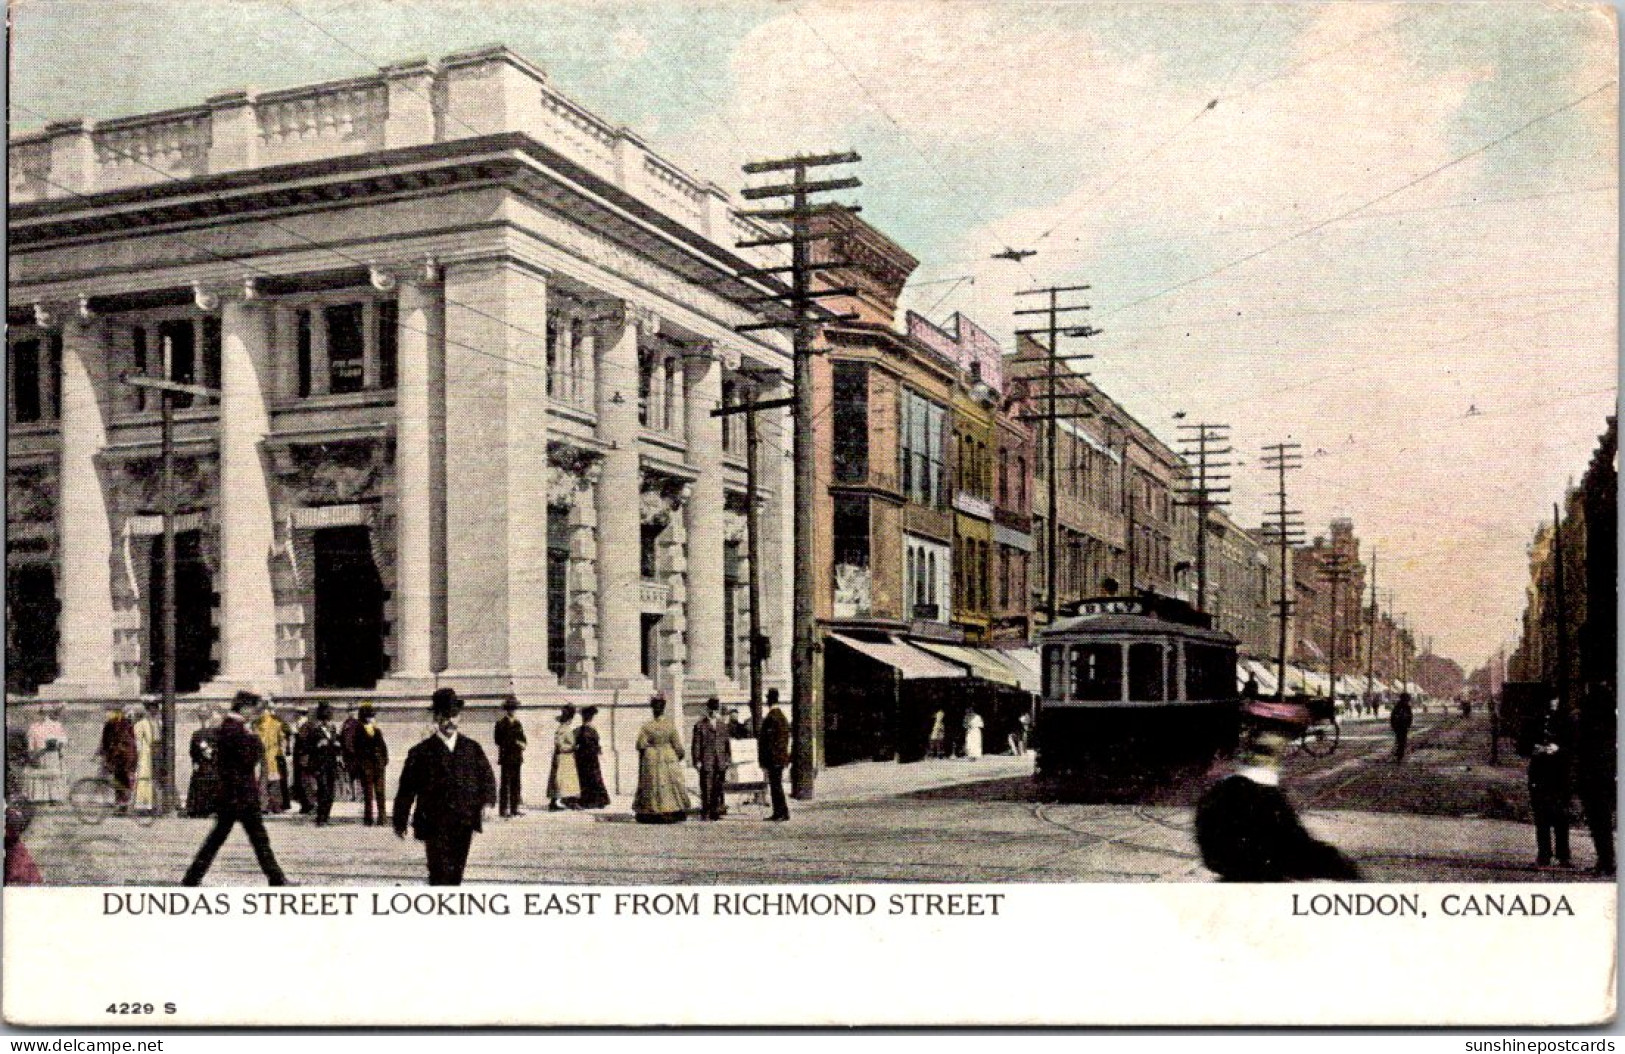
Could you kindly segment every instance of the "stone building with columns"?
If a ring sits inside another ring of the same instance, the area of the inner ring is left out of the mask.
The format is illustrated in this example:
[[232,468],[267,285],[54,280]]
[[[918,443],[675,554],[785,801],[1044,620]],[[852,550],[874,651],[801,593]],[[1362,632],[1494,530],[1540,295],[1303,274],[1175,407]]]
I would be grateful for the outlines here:
[[[162,643],[153,587],[161,571],[157,395],[120,382],[126,373],[160,374],[219,390],[176,409],[178,666],[181,691],[220,698],[237,689],[404,706],[446,684],[479,701],[514,693],[527,705],[644,703],[653,690],[688,699],[745,693],[744,447],[710,411],[747,391],[783,395],[789,353],[775,334],[740,336],[734,327],[761,320],[762,285],[735,276],[779,261],[733,247],[764,233],[732,213],[726,196],[560,94],[538,67],[498,47],[387,67],[367,77],[269,92],[225,91],[196,106],[99,122],[58,122],[10,141],[8,376],[8,695],[15,700],[131,700],[151,690]],[[762,419],[763,627],[773,643],[768,684],[787,682],[790,461],[787,413]]]

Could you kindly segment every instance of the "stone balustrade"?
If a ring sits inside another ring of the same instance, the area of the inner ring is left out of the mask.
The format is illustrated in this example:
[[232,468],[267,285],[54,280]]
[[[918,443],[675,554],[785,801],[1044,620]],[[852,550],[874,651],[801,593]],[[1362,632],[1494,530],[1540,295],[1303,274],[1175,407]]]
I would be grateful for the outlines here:
[[[543,71],[505,47],[497,46],[445,56],[437,65],[420,59],[392,64],[369,76],[260,93],[240,88],[211,97],[200,106],[96,122],[78,120],[57,122],[10,139],[9,186],[13,204],[64,199],[264,166],[312,161],[512,131],[520,131],[729,250],[734,242],[764,237],[764,228],[733,215],[725,190],[692,176],[651,151],[632,131],[611,125],[554,89]],[[751,252],[745,256],[767,263],[776,254]]]

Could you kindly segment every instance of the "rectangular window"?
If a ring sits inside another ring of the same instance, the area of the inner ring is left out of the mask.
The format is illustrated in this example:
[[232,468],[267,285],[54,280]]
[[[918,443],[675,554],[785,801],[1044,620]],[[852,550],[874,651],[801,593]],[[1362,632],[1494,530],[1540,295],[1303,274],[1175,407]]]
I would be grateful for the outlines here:
[[392,389],[397,386],[399,335],[399,319],[398,302],[393,299],[378,302],[377,333],[379,361],[379,388]]
[[1120,701],[1122,697],[1122,648],[1117,643],[1104,644],[1073,645],[1071,649],[1072,671],[1072,698],[1084,701]]
[[218,389],[221,383],[223,348],[221,322],[219,318],[212,316],[205,316],[202,321],[203,349],[203,371],[201,381],[203,385]]
[[1162,701],[1165,681],[1163,666],[1164,650],[1160,643],[1142,642],[1129,644],[1129,698],[1133,701]]
[[365,335],[362,303],[327,306],[324,311],[324,320],[327,329],[330,389],[333,394],[360,392],[364,386],[364,369]]
[[[196,383],[195,328],[191,319],[173,319],[160,322],[158,328],[160,354],[167,353],[169,365],[168,376],[170,380],[185,383]],[[188,394],[173,394],[172,405],[179,410],[192,406],[193,397]]]
[[867,481],[869,449],[867,393],[868,379],[866,366],[854,363],[834,363],[833,368],[833,448],[834,478],[836,482],[855,483]]
[[311,311],[301,309],[297,314],[297,345],[296,349],[298,382],[298,393],[301,398],[310,396],[312,389],[312,322]]
[[870,560],[869,507],[868,498],[860,496],[841,495],[835,499],[833,532],[834,542],[834,560],[836,564],[867,568]]
[[723,657],[725,673],[731,677],[737,677],[741,663],[738,645],[740,614],[740,596],[743,574],[743,544],[738,541],[728,541],[724,543],[723,586]]
[[40,356],[41,342],[35,338],[18,342],[11,345],[14,423],[31,423],[41,421],[40,378]]
[[640,540],[640,573],[642,578],[651,580],[656,578],[658,570],[658,540],[663,531],[663,525],[646,523],[642,525]]

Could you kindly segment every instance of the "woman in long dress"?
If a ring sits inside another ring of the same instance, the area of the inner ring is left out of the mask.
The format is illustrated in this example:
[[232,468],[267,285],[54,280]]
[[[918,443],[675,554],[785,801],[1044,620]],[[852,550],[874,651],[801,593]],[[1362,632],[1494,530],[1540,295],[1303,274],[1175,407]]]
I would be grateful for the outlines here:
[[63,758],[66,746],[66,732],[60,720],[62,708],[58,706],[50,709],[27,729],[29,761],[25,775],[26,797],[32,802],[58,803],[66,799],[66,784]]
[[114,780],[116,801],[120,806],[129,803],[134,783],[137,766],[137,746],[133,725],[122,709],[113,709],[108,711],[102,732],[98,753],[108,775]]
[[680,735],[672,722],[664,717],[666,702],[662,696],[654,696],[650,704],[653,717],[642,726],[635,743],[639,755],[639,782],[633,805],[636,821],[642,823],[673,823],[685,820],[690,804],[686,789],[682,761],[685,756]]
[[964,721],[965,741],[965,757],[972,760],[979,758],[983,752],[982,742],[984,722],[976,710],[972,708],[967,711]]
[[135,809],[150,811],[155,807],[153,756],[157,736],[154,724],[145,707],[132,707],[132,717],[136,746],[135,796],[134,805]]
[[555,735],[555,750],[553,755],[548,786],[549,811],[559,811],[562,807],[574,808],[578,806],[581,790],[575,758],[575,734],[571,726],[576,710],[572,705],[565,705],[560,713]]
[[191,738],[189,752],[193,767],[186,802],[186,814],[191,817],[209,817],[215,814],[218,792],[218,771],[216,766],[217,738],[214,712],[205,706],[198,711],[200,725]]
[[600,759],[602,751],[598,731],[592,724],[597,712],[597,707],[587,706],[581,712],[582,723],[575,733],[575,759],[580,781],[580,807],[584,809],[596,809],[606,807],[612,802],[603,778]]

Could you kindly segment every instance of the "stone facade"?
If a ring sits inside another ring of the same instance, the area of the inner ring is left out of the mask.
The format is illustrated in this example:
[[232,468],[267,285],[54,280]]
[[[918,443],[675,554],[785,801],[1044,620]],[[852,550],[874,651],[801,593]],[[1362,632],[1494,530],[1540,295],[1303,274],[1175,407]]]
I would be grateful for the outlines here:
[[[763,233],[730,213],[727,198],[558,94],[536,67],[501,47],[389,67],[369,77],[266,94],[226,92],[197,107],[106,122],[57,124],[12,141],[8,513],[12,618],[51,613],[54,631],[12,634],[7,654],[27,659],[7,690],[45,700],[134,699],[151,689],[160,516],[158,394],[119,383],[125,373],[160,375],[216,390],[218,400],[190,399],[176,411],[177,568],[183,691],[218,699],[237,689],[410,707],[444,684],[485,702],[514,692],[526,706],[641,704],[656,689],[680,699],[745,696],[746,665],[722,639],[726,614],[744,634],[746,597],[730,554],[745,489],[744,457],[711,415],[727,390],[779,391],[791,364],[778,336],[739,336],[764,288],[734,275],[778,259],[732,246]],[[787,683],[789,494],[788,420],[764,415],[761,486],[769,685]]]

